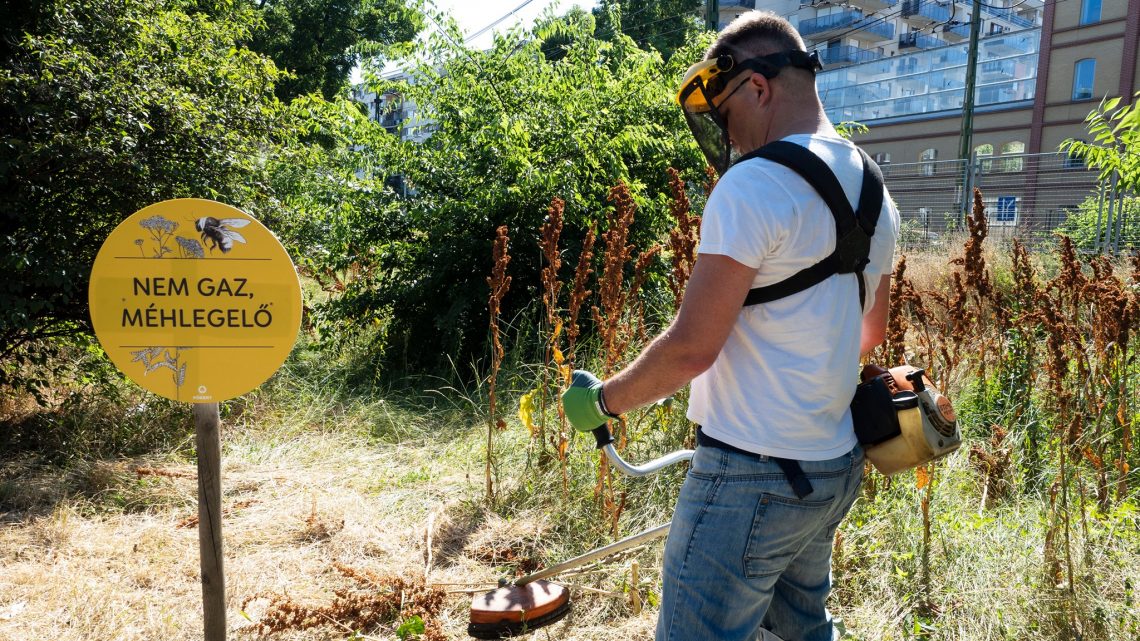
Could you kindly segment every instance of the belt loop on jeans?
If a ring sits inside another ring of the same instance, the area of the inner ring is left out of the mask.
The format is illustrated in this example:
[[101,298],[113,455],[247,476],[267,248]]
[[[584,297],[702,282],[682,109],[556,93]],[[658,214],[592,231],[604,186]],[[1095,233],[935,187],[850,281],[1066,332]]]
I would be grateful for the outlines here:
[[[791,486],[794,493],[801,500],[811,494],[814,490],[798,462],[796,460],[767,456],[778,465]],[[730,451],[755,457],[760,457],[765,455],[750,452],[723,442],[705,433],[699,425],[697,431],[697,441],[699,446],[710,447]]]

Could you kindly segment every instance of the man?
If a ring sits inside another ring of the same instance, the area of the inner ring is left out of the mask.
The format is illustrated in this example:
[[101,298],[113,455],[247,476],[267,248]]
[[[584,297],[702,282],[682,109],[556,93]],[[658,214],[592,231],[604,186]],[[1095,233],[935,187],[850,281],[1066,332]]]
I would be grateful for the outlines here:
[[[808,148],[828,164],[855,208],[863,180],[862,156],[852,144],[838,136],[826,117],[813,83],[817,60],[807,55],[801,37],[787,21],[771,13],[752,11],[732,22],[688,75],[679,97],[703,150],[722,175],[704,210],[698,258],[676,319],[630,365],[603,384],[587,372],[577,372],[562,402],[576,429],[592,430],[613,416],[668,396],[692,380],[689,418],[700,426],[697,451],[679,498],[665,551],[657,640],[752,640],[772,633],[788,641],[829,641],[837,636],[824,604],[830,589],[830,560],[834,531],[854,501],[862,479],[863,455],[854,435],[849,410],[860,358],[884,340],[892,258],[900,221],[886,190],[864,273],[835,274],[803,291],[760,305],[743,306],[750,289],[779,282],[828,256],[836,247],[836,221],[818,193],[794,171],[767,159],[747,158],[727,169],[732,153],[747,154],[773,141],[785,140]],[[712,116],[713,129],[693,122],[701,115]]]

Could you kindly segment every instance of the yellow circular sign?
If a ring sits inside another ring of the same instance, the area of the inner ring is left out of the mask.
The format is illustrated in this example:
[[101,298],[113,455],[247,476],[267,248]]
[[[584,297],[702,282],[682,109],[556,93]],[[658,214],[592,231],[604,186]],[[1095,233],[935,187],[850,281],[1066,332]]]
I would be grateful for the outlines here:
[[217,402],[239,396],[259,386],[281,366],[295,343],[301,321],[301,292],[295,268],[283,246],[265,226],[234,207],[203,199],[176,199],[147,206],[118,225],[107,238],[98,253],[90,276],[89,299],[93,327],[102,347],[119,369],[142,387],[173,400],[196,403]]

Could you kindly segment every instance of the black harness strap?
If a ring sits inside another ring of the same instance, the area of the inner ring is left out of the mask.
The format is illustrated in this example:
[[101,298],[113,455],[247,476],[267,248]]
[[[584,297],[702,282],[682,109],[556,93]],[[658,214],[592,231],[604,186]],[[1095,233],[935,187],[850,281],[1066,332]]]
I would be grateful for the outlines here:
[[836,225],[836,249],[827,257],[780,282],[750,290],[743,306],[766,303],[806,290],[835,274],[856,273],[858,282],[861,308],[866,297],[862,271],[869,261],[870,239],[874,232],[881,209],[883,192],[881,170],[860,148],[864,171],[857,211],[853,211],[845,192],[835,175],[824,161],[803,146],[786,141],[774,141],[742,157],[738,162],[754,158],[764,158],[792,169],[813,187],[831,211]]
[[[880,168],[859,148],[863,164],[863,178],[857,210],[853,211],[839,180],[825,162],[805,147],[786,141],[774,141],[740,158],[737,163],[754,158],[764,158],[792,169],[813,187],[828,206],[836,224],[836,247],[830,255],[780,282],[751,290],[745,299],[744,306],[766,303],[803,291],[836,274],[855,273],[858,282],[860,309],[864,307],[867,292],[862,272],[869,261],[870,245],[881,210],[883,197],[883,180]],[[797,460],[770,457],[780,468],[797,496],[802,499],[814,491]],[[738,449],[704,435],[698,430],[698,444]]]

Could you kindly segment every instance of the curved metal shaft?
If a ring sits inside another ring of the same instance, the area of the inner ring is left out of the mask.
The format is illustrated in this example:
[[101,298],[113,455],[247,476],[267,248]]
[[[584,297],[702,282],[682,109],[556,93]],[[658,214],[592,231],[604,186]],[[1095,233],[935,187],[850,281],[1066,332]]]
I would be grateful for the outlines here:
[[692,459],[695,450],[679,450],[650,461],[641,465],[633,465],[622,458],[612,443],[603,446],[603,451],[612,465],[626,475],[637,477],[645,476],[656,472],[663,468],[676,463]]

